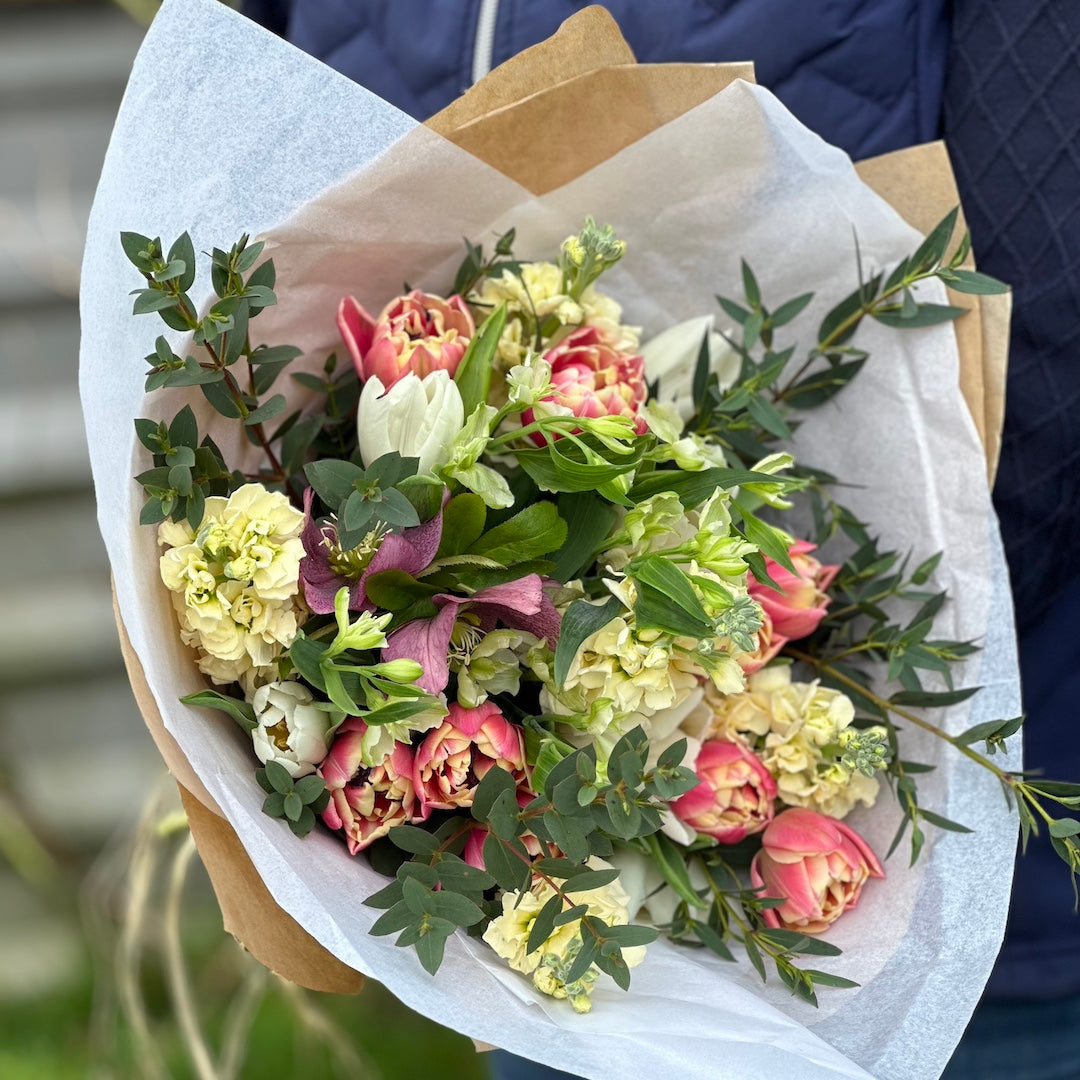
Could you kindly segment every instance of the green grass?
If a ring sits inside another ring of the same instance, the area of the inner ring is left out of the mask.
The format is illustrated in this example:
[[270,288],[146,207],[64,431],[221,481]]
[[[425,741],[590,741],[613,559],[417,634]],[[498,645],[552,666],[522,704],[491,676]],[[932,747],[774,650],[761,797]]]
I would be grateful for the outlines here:
[[[6,1005],[0,1010],[0,1076],[7,1080],[127,1080],[136,1076],[131,1040],[118,1022],[114,1047],[95,1045],[89,1030],[92,994],[88,979],[75,986],[41,999]],[[412,1080],[438,1074],[440,1080],[486,1080],[487,1071],[483,1056],[476,1054],[469,1040],[435,1024],[401,1005],[383,988],[371,982],[358,997],[310,996],[372,1061],[381,1080]],[[303,1029],[285,998],[272,988],[259,1010],[248,1039],[249,1054],[240,1075],[241,1080],[333,1080],[365,1080],[364,1076],[335,1069],[332,1056],[317,1037]],[[174,1080],[196,1080],[178,1031],[164,1001],[151,1001],[154,1043],[161,1052]],[[222,1010],[215,1007],[202,1016],[211,1045],[216,1045]]]

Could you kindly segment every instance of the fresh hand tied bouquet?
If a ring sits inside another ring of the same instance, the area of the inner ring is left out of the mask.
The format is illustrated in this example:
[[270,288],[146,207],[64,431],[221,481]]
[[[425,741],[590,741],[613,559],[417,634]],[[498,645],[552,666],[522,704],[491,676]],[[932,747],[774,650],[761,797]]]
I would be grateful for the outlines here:
[[[193,352],[182,358],[159,336],[145,386],[198,388],[223,420],[240,424],[266,456],[255,473],[234,470],[187,405],[173,417],[134,421],[154,465],[135,477],[148,496],[140,520],[157,528],[161,579],[172,595],[182,639],[214,686],[181,700],[230,714],[251,737],[264,811],[304,837],[320,821],[396,880],[364,901],[384,911],[370,933],[396,934],[434,975],[452,932],[473,928],[511,967],[583,1013],[601,972],[625,988],[658,929],[628,921],[644,909],[667,935],[731,958],[736,941],[764,979],[767,959],[794,992],[815,1003],[815,985],[855,986],[841,976],[797,965],[796,956],[839,952],[818,938],[883,871],[878,855],[844,820],[857,805],[874,806],[885,776],[905,809],[892,848],[910,828],[913,860],[929,825],[967,831],[918,801],[916,775],[929,766],[905,758],[896,718],[937,729],[906,707],[956,703],[975,691],[952,688],[948,665],[976,648],[933,632],[946,594],[926,588],[940,554],[909,568],[830,494],[833,480],[778,448],[801,409],[831,400],[870,358],[852,343],[864,316],[900,329],[952,319],[964,310],[914,299],[918,282],[938,276],[964,293],[1004,289],[945,250],[956,223],[953,211],[909,258],[860,286],[826,315],[805,360],[780,339],[813,297],[809,292],[767,307],[751,266],[742,262],[742,298],[718,300],[733,329],[720,334],[709,315],[668,328],[644,344],[600,279],[626,252],[612,230],[588,219],[551,262],[515,258],[513,229],[498,238],[491,256],[471,242],[448,297],[412,290],[371,315],[353,295],[341,299],[336,320],[351,364],[293,376],[316,400],[290,412],[275,386],[300,351],[287,345],[251,346],[250,320],[277,300],[273,262],[246,238],[211,255],[215,301],[201,319],[190,301],[197,261],[187,233],[164,251],[160,240],[125,232],[123,247],[145,280],[134,307],[192,332]],[[814,513],[812,542],[781,526],[796,493],[808,494]],[[812,554],[842,532],[853,542],[844,565],[824,565]],[[873,692],[871,673],[885,659],[898,691],[886,699]],[[1020,724],[1012,719],[961,737],[999,743]],[[925,673],[940,673],[947,689],[925,689]],[[891,599],[910,605],[900,618],[884,610]],[[622,867],[634,877],[634,898],[619,879]]]
[[[258,913],[262,900],[230,868],[249,858],[270,895],[323,949],[324,961],[376,975],[409,1003],[471,1035],[586,1075],[608,1075],[614,1063],[707,1076],[720,1053],[734,1075],[936,1076],[974,1006],[1000,936],[1016,822],[1045,825],[1074,871],[1078,849],[1056,806],[1075,804],[1075,788],[1008,772],[997,753],[1018,727],[1008,596],[976,429],[992,442],[992,410],[957,392],[957,338],[990,310],[964,315],[944,289],[989,301],[1001,287],[973,270],[953,212],[921,237],[765,94],[741,83],[685,112],[653,116],[659,93],[644,96],[642,130],[604,151],[603,86],[640,75],[609,55],[551,91],[532,92],[519,65],[512,95],[460,115],[449,142],[210,4],[195,4],[204,33],[183,54],[198,71],[250,59],[235,87],[198,79],[179,104],[129,92],[91,224],[84,302],[83,390],[103,524],[148,719],[172,768],[240,843],[217,868],[221,901]],[[511,155],[541,197],[488,166],[513,141],[503,120],[550,94],[568,96],[589,132],[577,176],[546,172],[540,136]],[[145,146],[150,129],[171,140],[224,96],[252,120],[228,144],[196,139],[166,195]],[[192,16],[170,4],[152,31],[132,86],[152,87]],[[118,325],[120,302],[142,274],[134,308],[167,324],[156,340],[144,317]],[[334,137],[361,107],[369,121],[357,147]],[[312,86],[324,95],[317,123],[307,101]]]

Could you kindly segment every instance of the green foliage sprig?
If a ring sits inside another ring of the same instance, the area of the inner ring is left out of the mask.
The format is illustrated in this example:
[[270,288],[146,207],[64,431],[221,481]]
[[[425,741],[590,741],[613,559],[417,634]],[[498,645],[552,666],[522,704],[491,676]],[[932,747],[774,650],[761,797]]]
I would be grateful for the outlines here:
[[[593,869],[584,863],[589,857],[611,855],[614,840],[625,841],[657,833],[665,804],[697,785],[695,773],[679,765],[686,748],[682,742],[666,750],[654,767],[647,767],[648,742],[641,728],[636,728],[619,740],[610,757],[606,778],[598,774],[595,748],[572,751],[545,774],[540,791],[525,807],[518,806],[516,781],[510,774],[494,767],[487,772],[475,790],[470,820],[455,816],[432,833],[406,825],[391,830],[389,840],[413,857],[397,869],[397,880],[364,902],[386,910],[371,932],[379,934],[399,933],[398,945],[414,945],[425,968],[433,973],[441,963],[445,939],[459,926],[471,926],[500,911],[484,894],[495,887],[517,893],[528,891],[535,878],[545,882],[554,894],[538,912],[530,930],[528,952],[540,948],[557,926],[580,919],[581,943],[560,979],[566,985],[577,983],[594,965],[626,989],[631,979],[621,949],[651,942],[658,934],[652,927],[607,925],[574,899],[574,894],[604,886],[617,877],[617,869]],[[487,831],[483,846],[485,872],[470,867],[458,857],[469,832],[479,827]],[[521,839],[526,832],[563,854],[533,859]]]
[[[271,259],[256,265],[265,245],[243,236],[227,251],[215,247],[210,256],[211,281],[217,299],[200,318],[189,293],[196,279],[196,257],[190,236],[184,232],[165,253],[160,238],[150,238],[134,232],[123,232],[120,240],[126,256],[144,277],[145,287],[134,291],[133,314],[156,313],[172,330],[189,332],[197,354],[178,357],[164,336],[157,337],[146,380],[146,392],[166,387],[198,386],[208,402],[222,415],[241,423],[248,440],[263,449],[270,470],[255,477],[271,485],[290,488],[290,476],[273,448],[300,419],[295,413],[271,435],[263,426],[286,410],[286,398],[280,393],[266,397],[283,370],[301,354],[294,346],[252,347],[248,331],[250,320],[277,302],[274,287],[277,276]],[[135,422],[141,441],[156,455],[155,469],[138,478],[149,494],[144,521],[198,519],[206,495],[229,492],[247,478],[229,473],[210,439],[196,446],[197,434],[190,431],[194,418],[180,422],[181,434],[173,434],[180,414],[166,428],[143,418]],[[235,365],[244,360],[245,376],[238,375]],[[198,448],[210,451],[199,460]]]

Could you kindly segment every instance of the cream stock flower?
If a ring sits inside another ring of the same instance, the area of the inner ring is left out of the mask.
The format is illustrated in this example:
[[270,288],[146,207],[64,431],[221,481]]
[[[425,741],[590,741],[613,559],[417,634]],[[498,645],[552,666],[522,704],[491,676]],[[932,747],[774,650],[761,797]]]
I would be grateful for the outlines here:
[[486,312],[506,302],[508,318],[497,351],[498,364],[503,371],[523,362],[529,351],[535,347],[536,324],[553,315],[561,325],[596,327],[610,346],[621,352],[635,352],[641,335],[637,327],[621,326],[622,307],[614,299],[601,293],[592,284],[584,290],[579,301],[574,301],[563,289],[562,271],[558,265],[549,262],[523,263],[519,275],[505,269],[499,278],[485,277],[479,290],[470,295],[469,301]]
[[629,614],[617,617],[585,640],[572,661],[564,685],[566,691],[581,687],[587,699],[610,698],[616,712],[622,714],[637,712],[647,715],[678,705],[698,684],[699,670],[693,659],[683,654],[670,636],[654,630],[638,630]]
[[[558,998],[569,998],[576,1011],[589,1011],[588,993],[597,974],[594,966],[588,976],[568,986],[558,977],[581,946],[580,919],[555,928],[541,946],[530,953],[527,948],[532,925],[538,913],[556,893],[548,882],[537,876],[528,893],[506,892],[502,894],[503,913],[491,920],[483,935],[484,941],[516,971],[533,975],[535,985],[542,992]],[[576,905],[588,905],[588,915],[599,918],[609,926],[626,925],[629,921],[629,896],[617,880],[597,889],[574,890],[570,881],[563,888]],[[622,956],[628,967],[635,967],[645,958],[645,945],[622,948]],[[611,868],[609,863],[591,856],[587,865],[594,870]]]
[[291,644],[299,628],[299,563],[304,553],[300,535],[305,518],[282,494],[271,492],[256,483],[240,487],[228,498],[207,498],[204,516],[197,533],[185,523],[164,522],[159,528],[159,543],[167,548],[159,560],[161,578],[171,593],[184,643],[197,649],[199,668],[216,683],[243,682],[248,689],[276,677],[275,659]]
[[844,734],[854,719],[854,706],[843,693],[813,683],[792,683],[790,666],[774,666],[749,677],[746,693],[731,695],[706,694],[706,706],[711,714],[702,732],[704,737],[736,739],[752,746],[776,780],[780,800],[789,805],[810,808],[835,818],[843,818],[859,802],[872,807],[879,789],[878,779],[841,764],[834,750],[848,741]]

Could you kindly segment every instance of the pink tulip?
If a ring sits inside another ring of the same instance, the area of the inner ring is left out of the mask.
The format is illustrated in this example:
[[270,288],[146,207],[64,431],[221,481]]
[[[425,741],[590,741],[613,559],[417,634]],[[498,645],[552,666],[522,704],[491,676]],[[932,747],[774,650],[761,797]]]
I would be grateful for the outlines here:
[[673,803],[671,808],[677,817],[700,833],[714,837],[722,843],[735,843],[765,828],[773,818],[773,802],[777,793],[776,783],[761,761],[746,746],[726,740],[711,740],[704,743],[695,763],[699,784]]
[[789,640],[796,640],[807,636],[815,630],[825,614],[831,599],[825,593],[840,568],[838,565],[824,565],[808,554],[817,546],[805,540],[798,540],[789,549],[789,555],[796,571],[794,575],[770,558],[764,559],[768,575],[784,590],[782,595],[766,585],[759,583],[750,574],[749,583],[749,594],[760,603],[771,619],[775,633]]
[[862,838],[844,823],[804,808],[790,808],[779,814],[763,834],[761,851],[755,856],[750,869],[751,883],[769,896],[786,898],[784,905],[763,911],[764,921],[771,927],[792,929],[809,934],[821,933],[845,911],[855,907],[863,885],[869,877],[885,877],[884,872],[874,853]]
[[416,750],[413,772],[415,791],[426,812],[437,809],[447,810],[471,805],[476,787],[490,769],[496,766],[512,774],[519,784],[525,780],[524,745],[521,729],[506,720],[496,705],[489,701],[469,710],[456,703],[449,705],[449,715],[438,728],[430,732]]
[[[644,421],[637,414],[647,395],[643,357],[618,352],[608,344],[597,327],[586,326],[573,331],[545,353],[544,358],[552,367],[551,380],[556,392],[545,399],[570,409],[574,416],[599,418],[612,415],[623,415],[636,419],[636,431],[640,434],[647,430]],[[523,416],[524,424],[532,423],[532,411],[528,410]]]
[[349,852],[354,855],[398,825],[419,822],[427,818],[429,812],[416,801],[413,780],[413,754],[409,744],[399,743],[381,764],[371,768],[363,767],[361,760],[361,740],[368,727],[359,718],[348,718],[339,729],[329,752],[317,770],[331,795],[329,804],[322,814],[323,821],[332,829],[344,831]]
[[763,609],[763,623],[757,635],[758,644],[754,652],[742,654],[737,657],[737,661],[744,674],[748,676],[756,673],[778,654],[787,642],[787,638],[777,633],[770,615]]
[[453,376],[475,331],[473,319],[463,299],[456,295],[446,299],[415,290],[388,303],[375,320],[354,297],[346,297],[340,302],[337,319],[339,329],[362,382],[376,375],[387,390],[402,377],[411,372],[421,378],[437,370],[445,370]]

